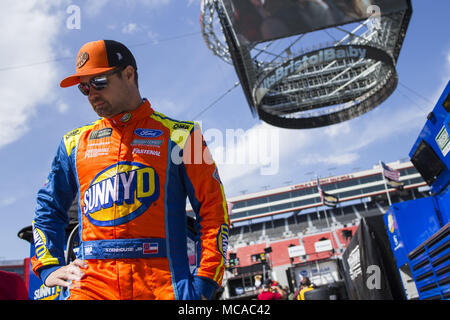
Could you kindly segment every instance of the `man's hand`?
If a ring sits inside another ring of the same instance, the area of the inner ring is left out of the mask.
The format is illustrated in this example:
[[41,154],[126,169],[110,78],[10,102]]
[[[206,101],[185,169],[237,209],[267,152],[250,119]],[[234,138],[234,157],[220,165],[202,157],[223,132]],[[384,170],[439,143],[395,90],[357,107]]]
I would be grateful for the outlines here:
[[282,299],[286,299],[287,295],[286,291],[282,288],[279,286],[272,286],[272,292],[277,292],[281,295]]
[[82,260],[76,259],[68,265],[62,267],[56,270],[50,274],[47,278],[45,282],[45,286],[50,287],[58,286],[67,287],[72,287],[72,281],[76,281],[81,279],[84,275],[84,272],[79,268],[87,268],[87,263]]

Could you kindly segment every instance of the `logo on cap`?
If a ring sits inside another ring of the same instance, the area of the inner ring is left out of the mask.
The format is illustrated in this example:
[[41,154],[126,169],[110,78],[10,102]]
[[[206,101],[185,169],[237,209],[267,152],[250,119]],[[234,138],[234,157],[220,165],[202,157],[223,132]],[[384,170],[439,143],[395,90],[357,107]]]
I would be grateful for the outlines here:
[[87,52],[83,52],[78,55],[77,60],[76,66],[77,68],[81,68],[86,62],[89,58],[89,54]]

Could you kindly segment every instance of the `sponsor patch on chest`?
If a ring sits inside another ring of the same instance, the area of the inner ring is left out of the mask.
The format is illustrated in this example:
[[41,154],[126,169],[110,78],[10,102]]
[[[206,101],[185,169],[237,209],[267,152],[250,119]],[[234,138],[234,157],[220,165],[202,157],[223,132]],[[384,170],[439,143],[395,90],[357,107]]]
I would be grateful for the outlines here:
[[147,211],[151,204],[159,198],[159,176],[153,168],[137,162],[119,162],[101,171],[92,181],[89,186],[83,193],[82,209],[84,214],[92,224],[99,226],[113,226],[122,224],[131,221]]
[[104,138],[109,137],[112,135],[113,129],[108,127],[108,128],[99,129],[92,132],[91,133],[89,137],[89,140],[101,139]]
[[133,148],[132,153],[135,154],[145,155],[160,156],[160,152],[159,150],[143,149],[137,148]]

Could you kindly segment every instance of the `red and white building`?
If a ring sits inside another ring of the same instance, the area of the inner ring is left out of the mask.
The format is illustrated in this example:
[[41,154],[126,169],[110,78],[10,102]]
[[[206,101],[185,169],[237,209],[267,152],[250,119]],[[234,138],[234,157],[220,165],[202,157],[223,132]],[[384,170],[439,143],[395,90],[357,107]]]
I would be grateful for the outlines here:
[[339,203],[335,208],[322,205],[316,179],[297,183],[292,185],[239,196],[227,199],[232,205],[228,267],[224,280],[224,299],[241,295],[250,295],[255,292],[255,275],[262,275],[264,279],[269,277],[284,286],[291,286],[291,290],[296,289],[302,276],[308,276],[317,286],[339,280],[337,262],[358,227],[360,218],[384,214],[388,208],[387,189],[392,203],[428,196],[428,187],[411,162],[398,162],[388,163],[391,168],[400,171],[400,181],[404,185],[401,191],[386,187],[380,166],[376,165],[372,169],[319,179],[322,190],[339,198]]

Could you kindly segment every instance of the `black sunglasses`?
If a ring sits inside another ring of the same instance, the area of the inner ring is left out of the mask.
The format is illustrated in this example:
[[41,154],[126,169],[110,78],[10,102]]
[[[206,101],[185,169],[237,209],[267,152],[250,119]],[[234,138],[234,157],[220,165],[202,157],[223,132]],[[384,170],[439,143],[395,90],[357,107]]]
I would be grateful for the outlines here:
[[122,68],[118,68],[108,73],[97,76],[89,80],[88,83],[80,83],[78,86],[79,90],[85,95],[88,96],[90,92],[90,87],[94,88],[96,90],[102,90],[107,87],[108,82],[106,78],[110,76],[120,72],[124,69]]

